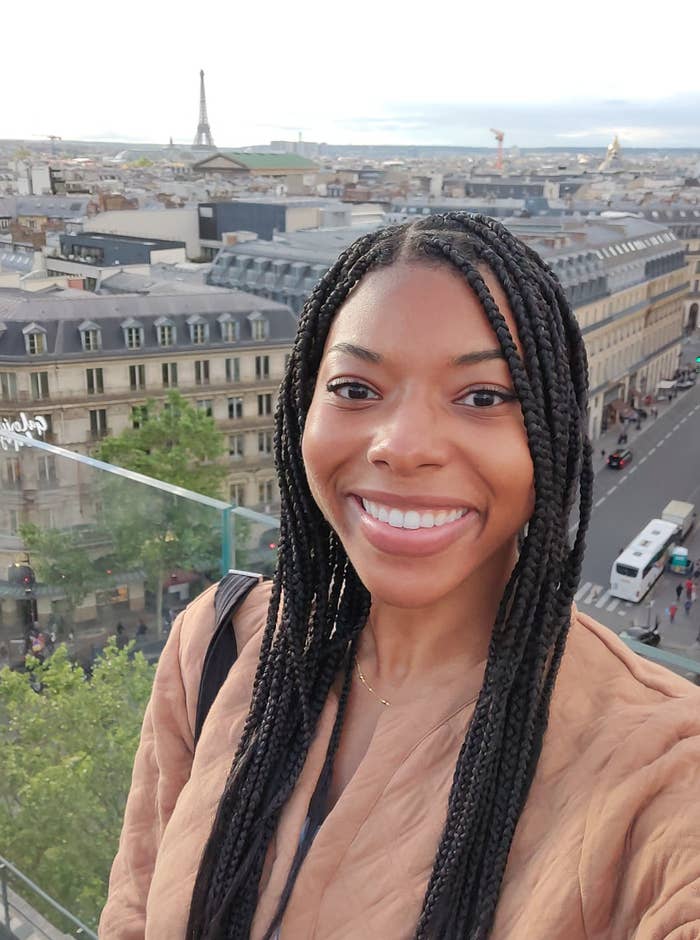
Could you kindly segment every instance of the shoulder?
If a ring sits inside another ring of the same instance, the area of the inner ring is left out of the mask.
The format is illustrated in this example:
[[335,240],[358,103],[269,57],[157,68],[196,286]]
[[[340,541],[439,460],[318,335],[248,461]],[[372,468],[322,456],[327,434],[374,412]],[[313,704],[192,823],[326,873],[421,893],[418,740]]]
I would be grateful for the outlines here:
[[[216,627],[215,598],[218,582],[203,592],[187,606],[178,619],[177,627],[178,655],[179,670],[188,708],[194,719],[204,659]],[[231,627],[235,632],[238,656],[250,641],[265,625],[272,583],[262,582],[251,590],[236,612]]]
[[570,634],[552,699],[551,718],[555,735],[560,743],[566,735],[579,756],[587,756],[593,765],[604,767],[608,779],[617,774],[623,779],[637,766],[648,766],[650,761],[667,754],[681,739],[700,743],[700,688],[661,665],[648,661],[634,652],[611,630],[586,615],[574,610]]
[[[570,637],[552,704],[556,738],[560,744],[568,735],[572,768],[577,771],[578,787],[585,787],[586,809],[579,872],[584,911],[591,936],[634,935],[664,939],[682,925],[700,922],[700,817],[697,806],[700,778],[700,688],[632,652],[611,630],[575,610]],[[695,935],[691,932],[678,934],[679,940]]]
[[619,713],[627,705],[653,704],[657,708],[666,705],[698,711],[700,721],[700,688],[661,665],[646,659],[631,650],[614,631],[574,608],[571,628],[562,665],[562,678],[565,685],[573,681],[581,690],[593,695],[599,707],[613,708]]

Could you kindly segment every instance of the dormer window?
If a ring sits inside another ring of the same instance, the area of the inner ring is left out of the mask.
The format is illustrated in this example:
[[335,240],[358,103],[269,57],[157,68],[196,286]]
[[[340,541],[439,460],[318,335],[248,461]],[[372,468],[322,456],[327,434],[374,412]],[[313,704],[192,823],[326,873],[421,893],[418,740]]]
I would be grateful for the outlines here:
[[240,337],[240,325],[238,320],[234,319],[230,313],[224,313],[217,318],[220,326],[221,334],[221,341],[228,343],[233,343],[238,341]]
[[121,324],[124,337],[125,346],[129,349],[138,349],[143,347],[144,332],[142,324],[133,318],[129,318]]
[[269,321],[263,314],[258,311],[255,311],[247,317],[251,324],[252,336],[253,341],[261,341],[267,339],[269,336]]
[[201,316],[196,315],[188,318],[187,322],[189,327],[191,343],[195,345],[200,345],[206,343],[209,338],[209,329],[207,321]]
[[26,350],[29,355],[43,355],[47,352],[46,329],[34,321],[27,326],[22,331],[25,338],[25,346]]
[[95,351],[100,349],[102,344],[101,339],[101,330],[98,324],[92,321],[87,320],[82,322],[79,327],[82,347],[84,351]]
[[170,318],[164,317],[160,317],[155,322],[158,345],[162,347],[167,347],[175,345],[177,336],[176,326]]

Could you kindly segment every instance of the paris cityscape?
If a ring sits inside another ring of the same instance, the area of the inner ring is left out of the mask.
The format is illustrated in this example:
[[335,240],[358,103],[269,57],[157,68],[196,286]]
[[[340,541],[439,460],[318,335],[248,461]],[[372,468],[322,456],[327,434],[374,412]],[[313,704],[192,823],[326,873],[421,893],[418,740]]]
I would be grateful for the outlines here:
[[[13,673],[0,702],[8,762],[12,708],[28,714],[52,659],[69,685],[71,670],[109,680],[105,663],[143,670],[130,677],[129,746],[134,749],[154,670],[176,616],[229,568],[273,574],[279,533],[280,498],[273,454],[276,398],[291,353],[300,313],[326,268],[361,235],[396,223],[462,210],[498,221],[534,249],[555,273],[575,314],[585,342],[590,390],[587,429],[593,450],[594,499],[576,607],[621,635],[630,648],[691,681],[700,682],[700,138],[669,142],[640,134],[623,111],[591,140],[575,133],[535,145],[480,106],[477,144],[450,143],[425,127],[413,137],[362,133],[333,142],[290,128],[276,138],[235,138],[218,126],[221,88],[215,91],[206,57],[187,76],[188,98],[178,103],[192,131],[155,141],[132,138],[72,139],[57,120],[49,134],[16,136],[0,115],[0,676]],[[0,935],[19,939],[95,936],[114,844],[91,856],[92,833],[65,856],[50,843],[70,844],[60,827],[46,824],[47,840],[29,835],[37,800],[51,817],[71,814],[77,798],[117,837],[125,795],[106,811],[94,779],[65,796],[71,770],[59,762],[21,780],[22,755],[14,750],[12,771],[0,758],[2,800],[13,808],[6,819],[0,810]],[[182,467],[159,451],[160,433],[176,443]],[[37,712],[33,732],[50,736],[59,727]],[[130,765],[118,768],[128,785]]]

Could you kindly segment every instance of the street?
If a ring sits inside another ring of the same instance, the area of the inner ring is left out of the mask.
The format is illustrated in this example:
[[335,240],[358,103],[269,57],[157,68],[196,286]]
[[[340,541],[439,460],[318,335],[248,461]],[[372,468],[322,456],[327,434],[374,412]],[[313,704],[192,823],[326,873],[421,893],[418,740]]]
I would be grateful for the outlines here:
[[[640,603],[634,604],[609,596],[611,566],[619,551],[653,518],[658,518],[671,498],[691,502],[700,510],[700,381],[694,388],[681,393],[671,402],[659,403],[659,418],[647,418],[640,431],[630,430],[628,445],[635,455],[630,466],[621,471],[608,469],[600,452],[605,443],[597,442],[595,492],[580,586],[575,598],[578,608],[618,632],[634,624],[642,626],[660,617],[661,647],[700,660],[700,647],[696,642],[700,626],[700,600],[696,602],[687,616],[681,599],[674,623],[670,624],[666,610],[676,599],[675,589],[682,576],[665,572]],[[700,523],[689,534],[685,543],[692,559],[700,557]],[[686,351],[695,354],[696,343],[686,345]],[[607,446],[608,454],[615,446],[615,438]]]

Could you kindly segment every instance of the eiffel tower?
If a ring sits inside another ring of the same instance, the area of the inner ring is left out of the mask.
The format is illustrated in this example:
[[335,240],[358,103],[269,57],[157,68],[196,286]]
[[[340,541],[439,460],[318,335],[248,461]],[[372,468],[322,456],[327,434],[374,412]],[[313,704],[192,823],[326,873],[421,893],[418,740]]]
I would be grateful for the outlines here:
[[198,147],[203,147],[214,148],[214,143],[208,121],[204,80],[204,71],[200,69],[200,102],[199,121],[193,146]]

